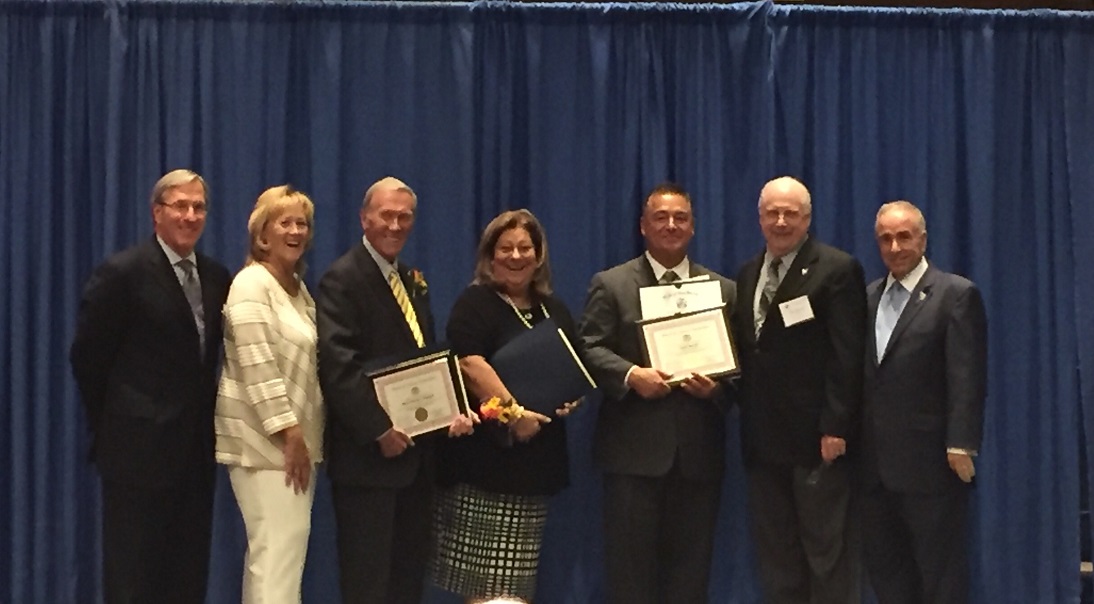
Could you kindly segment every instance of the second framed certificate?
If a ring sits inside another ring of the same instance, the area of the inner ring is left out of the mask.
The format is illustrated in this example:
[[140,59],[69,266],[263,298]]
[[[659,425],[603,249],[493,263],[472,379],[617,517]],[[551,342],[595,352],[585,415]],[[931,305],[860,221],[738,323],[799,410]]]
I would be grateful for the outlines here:
[[695,373],[714,378],[739,373],[737,353],[726,321],[722,305],[700,311],[638,322],[650,367],[672,374],[669,383],[676,383]]
[[467,406],[462,379],[455,356],[446,350],[406,361],[371,373],[378,400],[397,429],[412,437],[445,428],[459,416],[467,414]]

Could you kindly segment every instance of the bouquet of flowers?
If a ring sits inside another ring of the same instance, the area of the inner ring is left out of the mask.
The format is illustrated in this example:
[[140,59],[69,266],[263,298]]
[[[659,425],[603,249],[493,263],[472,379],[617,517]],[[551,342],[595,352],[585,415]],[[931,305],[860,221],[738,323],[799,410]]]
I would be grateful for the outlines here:
[[502,424],[507,424],[520,418],[523,414],[525,410],[515,399],[510,398],[503,401],[499,397],[494,396],[482,403],[479,412],[481,418],[495,420]]

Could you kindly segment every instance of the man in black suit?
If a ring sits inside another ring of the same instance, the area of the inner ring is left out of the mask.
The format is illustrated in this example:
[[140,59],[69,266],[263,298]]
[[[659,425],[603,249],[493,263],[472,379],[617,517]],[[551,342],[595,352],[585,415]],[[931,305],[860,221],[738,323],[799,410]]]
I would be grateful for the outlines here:
[[720,283],[727,316],[736,299],[735,283],[689,260],[687,250],[694,233],[691,200],[678,185],[664,184],[655,188],[646,199],[639,225],[647,247],[644,255],[593,276],[580,329],[586,350],[588,365],[604,394],[594,437],[594,458],[604,474],[606,554],[608,602],[632,604],[651,603],[705,603],[724,463],[725,399],[723,383],[695,373],[673,388],[667,382],[671,375],[645,365],[636,321],[642,319],[638,288],[704,275]]
[[201,603],[205,600],[211,537],[214,476],[214,416],[217,368],[222,339],[221,313],[231,278],[225,267],[194,250],[206,222],[207,190],[203,178],[188,170],[174,170],[155,184],[151,200],[155,237],[110,257],[92,274],[82,297],[70,359],[92,432],[92,458],[102,478],[104,593],[106,603]]
[[927,237],[925,220],[920,210],[906,200],[883,204],[876,217],[875,236],[889,275],[872,283],[867,290],[869,319],[865,372],[863,442],[863,523],[866,566],[881,604],[960,604],[968,601],[967,527],[968,499],[974,472],[973,458],[980,447],[987,373],[986,318],[982,298],[976,286],[965,278],[939,270],[925,260]]
[[849,475],[843,456],[860,408],[866,308],[863,271],[854,257],[810,238],[811,198],[806,186],[789,176],[768,181],[761,193],[757,210],[767,249],[746,263],[738,274],[742,300],[733,314],[734,330],[741,353],[743,414],[742,431],[754,539],[765,603],[848,604],[858,595],[845,535],[850,492]]
[[[415,223],[417,198],[413,191],[399,179],[388,177],[374,183],[365,193],[360,215],[364,238],[334,262],[320,280],[317,307],[320,381],[328,414],[325,444],[337,526],[337,542],[343,602],[367,604],[417,604],[421,598],[429,541],[433,473],[430,437],[421,437],[417,443],[394,425],[378,401],[368,370],[381,367],[385,360],[409,354],[434,342],[434,326],[426,284],[419,271],[411,271],[397,260]],[[449,434],[469,432],[470,422],[454,424]]]

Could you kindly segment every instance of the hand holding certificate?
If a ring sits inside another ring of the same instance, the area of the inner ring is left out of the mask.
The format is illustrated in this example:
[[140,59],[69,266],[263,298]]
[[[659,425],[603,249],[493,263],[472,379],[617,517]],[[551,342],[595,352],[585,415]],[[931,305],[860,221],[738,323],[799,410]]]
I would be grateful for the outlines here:
[[695,373],[712,378],[739,373],[737,355],[726,324],[723,305],[685,314],[639,321],[640,334],[645,345],[649,366],[672,375],[668,383],[678,383]]
[[370,373],[379,402],[390,418],[394,428],[412,437],[447,427],[468,411],[462,379],[455,356],[448,350],[421,356]]
[[524,407],[548,416],[554,415],[556,410],[580,398],[596,387],[595,382],[578,356],[570,341],[552,319],[546,319],[531,329],[511,340],[490,358],[489,363],[510,392]]

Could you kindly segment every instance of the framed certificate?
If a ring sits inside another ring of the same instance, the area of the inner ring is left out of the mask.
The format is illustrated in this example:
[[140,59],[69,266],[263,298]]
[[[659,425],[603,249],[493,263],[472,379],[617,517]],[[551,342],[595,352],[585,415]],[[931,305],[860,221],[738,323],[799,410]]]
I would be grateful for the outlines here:
[[641,316],[644,321],[680,314],[713,308],[724,304],[720,282],[709,278],[709,274],[674,283],[641,287],[639,293]]
[[650,367],[672,374],[669,383],[677,383],[696,373],[713,378],[740,373],[737,352],[725,319],[724,304],[716,307],[690,313],[642,321],[638,323]]
[[404,432],[411,437],[448,427],[458,416],[467,414],[468,410],[462,378],[456,357],[448,350],[439,352],[401,362],[395,365],[370,373],[379,403],[387,413],[395,428]]

